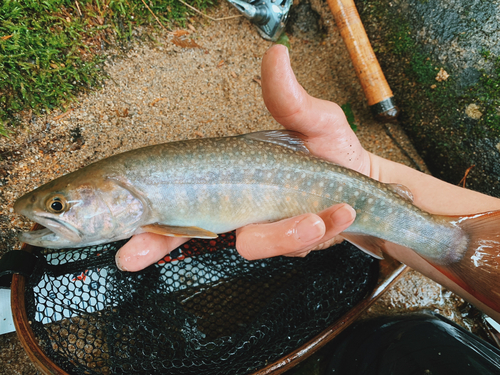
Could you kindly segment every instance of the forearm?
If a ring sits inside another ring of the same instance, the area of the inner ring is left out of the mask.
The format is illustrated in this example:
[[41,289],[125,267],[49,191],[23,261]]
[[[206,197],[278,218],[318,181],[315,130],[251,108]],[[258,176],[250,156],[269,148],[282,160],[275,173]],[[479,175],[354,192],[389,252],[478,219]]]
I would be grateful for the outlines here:
[[483,212],[495,210],[500,210],[500,199],[496,198],[453,185],[421,172],[401,164],[387,160],[370,153],[371,165],[370,177],[385,183],[397,183],[405,186],[411,191],[414,196],[414,204],[424,210],[431,213],[446,215],[463,215]]

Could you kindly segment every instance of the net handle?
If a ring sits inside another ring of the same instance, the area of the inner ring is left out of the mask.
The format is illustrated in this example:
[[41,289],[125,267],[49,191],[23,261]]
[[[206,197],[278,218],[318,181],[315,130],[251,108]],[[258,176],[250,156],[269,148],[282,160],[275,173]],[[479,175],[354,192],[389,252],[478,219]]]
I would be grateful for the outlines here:
[[[14,274],[12,279],[11,288],[11,304],[13,319],[17,335],[28,356],[37,369],[43,374],[64,375],[70,375],[56,365],[42,350],[39,346],[27,316],[25,302],[25,289],[26,279],[24,275]],[[33,247],[23,243],[22,250],[32,253]],[[40,224],[35,224],[31,230],[34,230],[43,228]]]

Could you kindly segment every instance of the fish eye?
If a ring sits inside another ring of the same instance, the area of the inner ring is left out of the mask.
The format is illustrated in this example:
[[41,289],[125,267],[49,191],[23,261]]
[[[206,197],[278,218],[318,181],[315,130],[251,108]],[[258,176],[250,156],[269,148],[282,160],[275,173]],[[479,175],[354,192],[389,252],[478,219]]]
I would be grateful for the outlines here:
[[56,213],[61,213],[67,210],[68,209],[68,205],[64,197],[60,196],[59,194],[48,199],[46,203],[46,207],[49,212]]

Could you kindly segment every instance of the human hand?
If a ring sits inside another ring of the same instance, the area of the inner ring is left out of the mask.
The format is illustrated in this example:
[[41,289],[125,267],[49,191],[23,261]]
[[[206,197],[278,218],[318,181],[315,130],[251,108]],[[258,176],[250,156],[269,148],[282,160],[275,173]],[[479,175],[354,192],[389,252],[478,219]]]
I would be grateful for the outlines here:
[[[337,104],[314,98],[307,94],[297,81],[291,67],[287,48],[276,44],[265,53],[262,63],[262,88],[265,104],[275,119],[286,128],[303,134],[307,146],[311,153],[319,157],[336,163],[369,175],[370,171],[370,156],[363,148],[348,123],[342,110]],[[281,255],[296,256],[304,256],[311,251],[325,248],[343,240],[337,235],[347,228],[355,220],[355,210],[347,204],[340,204],[331,207],[317,214],[306,214],[272,223],[249,225],[237,230],[236,248],[242,256],[248,259],[257,259]],[[148,233],[135,236],[120,249],[116,256],[118,268],[129,271],[138,271],[161,259],[172,250],[186,242],[187,238],[166,237]]]

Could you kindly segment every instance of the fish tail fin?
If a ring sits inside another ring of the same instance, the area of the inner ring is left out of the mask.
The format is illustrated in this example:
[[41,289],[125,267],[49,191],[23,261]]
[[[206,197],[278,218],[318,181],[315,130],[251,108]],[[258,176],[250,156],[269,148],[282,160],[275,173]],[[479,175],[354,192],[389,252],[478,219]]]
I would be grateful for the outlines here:
[[472,215],[456,217],[448,217],[448,219],[463,230],[468,236],[468,245],[462,257],[458,260],[449,262],[444,265],[437,265],[429,261],[434,267],[477,299],[494,310],[500,313],[500,211],[493,211],[484,213]]

